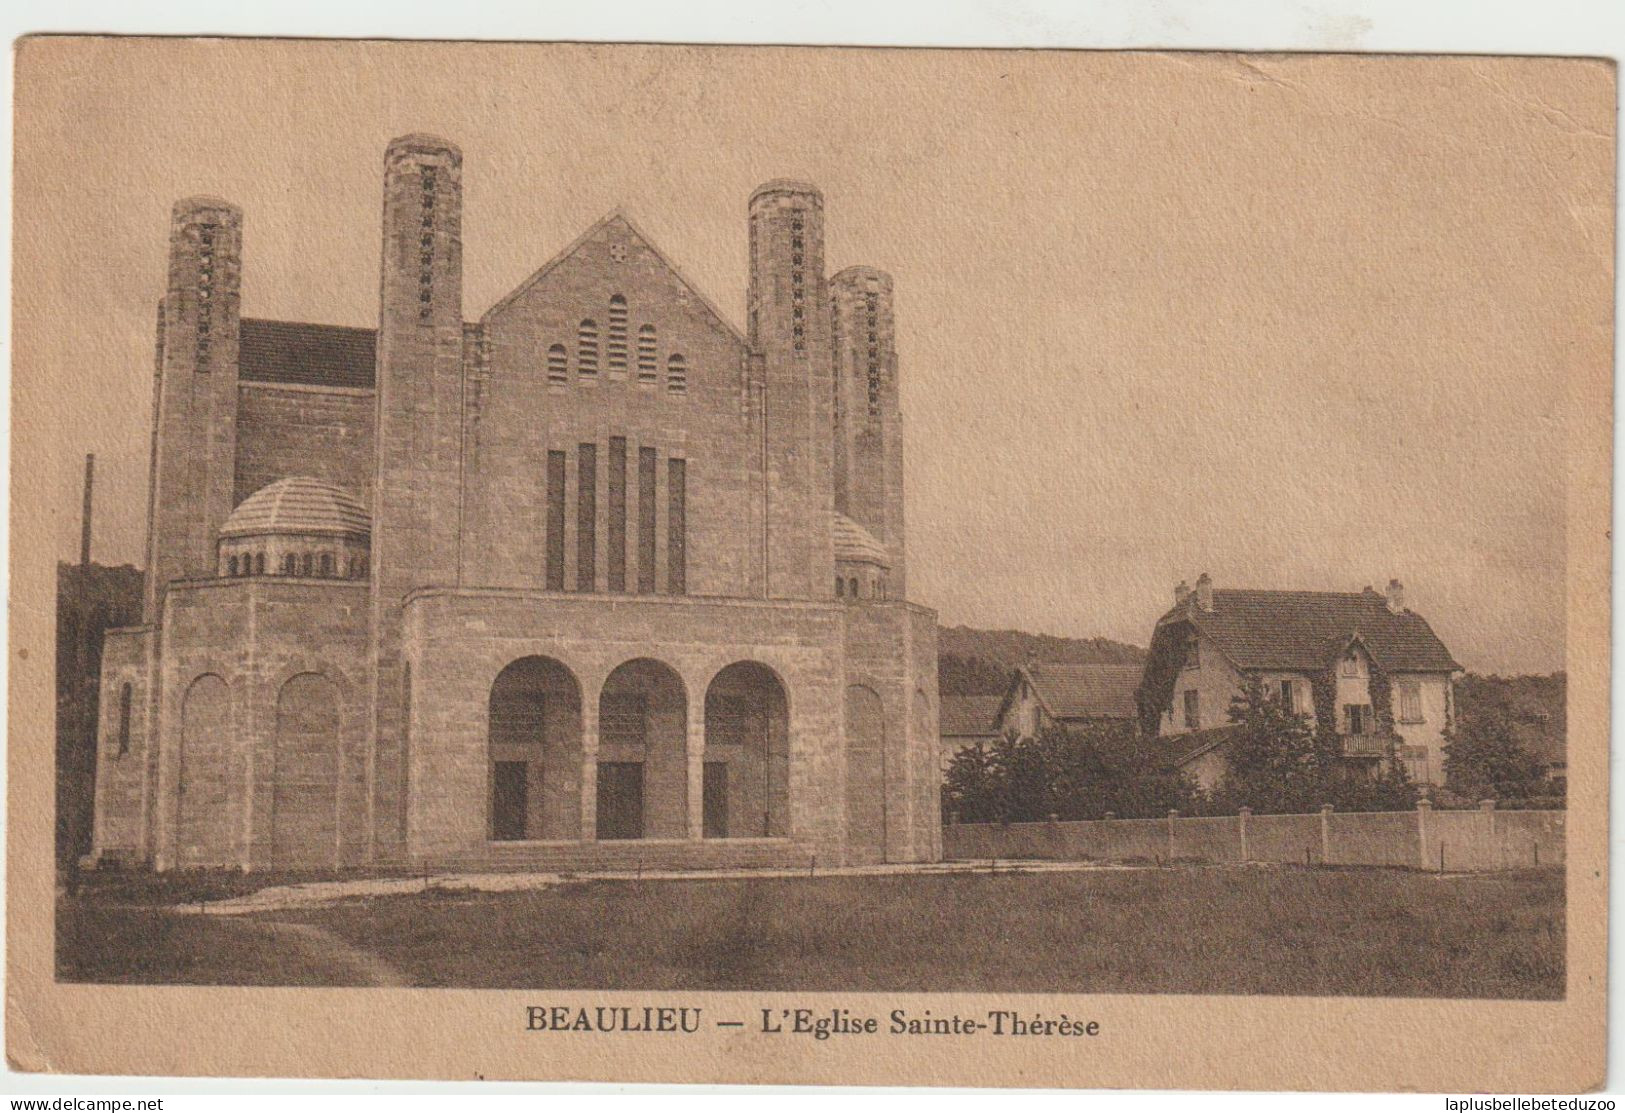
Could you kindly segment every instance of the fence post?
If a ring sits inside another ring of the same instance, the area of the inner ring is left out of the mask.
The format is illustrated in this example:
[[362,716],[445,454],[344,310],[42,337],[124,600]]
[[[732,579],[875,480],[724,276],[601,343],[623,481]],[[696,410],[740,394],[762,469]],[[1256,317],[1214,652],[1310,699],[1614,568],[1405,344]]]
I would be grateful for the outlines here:
[[1251,861],[1249,851],[1247,830],[1248,826],[1248,819],[1252,812],[1251,808],[1243,805],[1238,811],[1238,822],[1241,862]]
[[1325,803],[1320,808],[1321,856],[1322,864],[1329,864],[1332,858],[1331,851],[1330,818],[1335,807],[1329,803]]
[[1420,868],[1425,870],[1430,868],[1432,861],[1429,842],[1429,821],[1433,806],[1431,800],[1424,797],[1417,802]]
[[1177,809],[1170,809],[1168,813],[1168,860],[1171,865],[1174,858],[1175,836],[1175,824],[1180,814]]

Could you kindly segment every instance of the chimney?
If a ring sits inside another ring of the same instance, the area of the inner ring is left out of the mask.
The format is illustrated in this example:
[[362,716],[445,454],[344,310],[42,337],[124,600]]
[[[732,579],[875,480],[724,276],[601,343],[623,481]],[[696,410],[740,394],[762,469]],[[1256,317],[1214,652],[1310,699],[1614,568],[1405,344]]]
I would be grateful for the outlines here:
[[1179,606],[1184,604],[1191,593],[1191,589],[1187,582],[1181,580],[1176,586],[1174,590],[1175,605]]
[[91,551],[94,463],[94,454],[87,454],[85,460],[85,468],[83,486],[80,555],[80,566],[89,567]]
[[1406,608],[1404,588],[1401,582],[1396,578],[1390,580],[1386,593],[1387,608],[1391,612],[1397,614],[1404,612]]
[[1211,576],[1204,571],[1199,577],[1196,584],[1195,593],[1198,607],[1203,611],[1209,612],[1213,611],[1213,592]]

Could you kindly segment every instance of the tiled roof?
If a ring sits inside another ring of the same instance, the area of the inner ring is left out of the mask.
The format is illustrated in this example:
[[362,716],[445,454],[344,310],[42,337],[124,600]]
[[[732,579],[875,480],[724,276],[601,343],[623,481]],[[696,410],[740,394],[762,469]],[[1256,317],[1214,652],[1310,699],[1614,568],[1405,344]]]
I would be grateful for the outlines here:
[[1279,669],[1302,670],[1323,669],[1351,638],[1357,636],[1378,664],[1389,671],[1453,671],[1461,668],[1422,616],[1410,611],[1390,612],[1385,597],[1373,590],[1357,593],[1255,590],[1214,590],[1212,611],[1204,611],[1192,604],[1177,606],[1163,617],[1159,626],[1188,619],[1241,670]]
[[875,563],[889,568],[890,558],[884,546],[864,527],[850,518],[837,512],[833,516],[833,525],[832,529],[835,559],[839,561],[863,561]]
[[239,378],[243,380],[331,387],[372,388],[375,380],[376,334],[373,329],[244,318],[239,325]]
[[260,536],[274,534],[308,534],[366,536],[370,534],[370,518],[365,508],[350,494],[337,486],[313,478],[292,477],[273,482],[248,497],[233,511],[220,531],[221,537]]
[[1135,694],[1144,670],[1138,665],[1033,663],[1024,668],[1050,715],[1060,719],[1099,718],[1117,718],[1132,719],[1138,716]]
[[939,724],[939,734],[944,737],[975,736],[992,736],[995,732],[997,716],[1002,704],[1002,696],[944,696],[941,701]]

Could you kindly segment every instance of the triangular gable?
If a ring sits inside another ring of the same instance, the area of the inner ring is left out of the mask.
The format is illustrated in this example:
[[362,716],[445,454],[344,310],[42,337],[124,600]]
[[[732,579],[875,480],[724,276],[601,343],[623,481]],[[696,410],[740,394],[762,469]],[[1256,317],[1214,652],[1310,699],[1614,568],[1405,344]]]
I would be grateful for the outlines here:
[[488,309],[481,319],[483,323],[515,303],[544,279],[553,270],[573,255],[601,229],[617,221],[625,225],[628,231],[642,242],[680,283],[743,348],[749,346],[745,336],[654,242],[620,208],[616,208],[589,227],[579,236],[507,295]]

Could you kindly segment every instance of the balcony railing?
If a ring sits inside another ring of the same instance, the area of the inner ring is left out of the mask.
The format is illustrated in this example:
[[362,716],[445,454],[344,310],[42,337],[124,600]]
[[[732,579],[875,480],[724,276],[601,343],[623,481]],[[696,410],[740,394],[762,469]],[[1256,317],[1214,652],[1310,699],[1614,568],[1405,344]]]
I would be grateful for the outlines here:
[[1341,736],[1344,756],[1349,757],[1387,757],[1391,747],[1398,743],[1399,739],[1393,735],[1371,732],[1359,734],[1345,734]]

